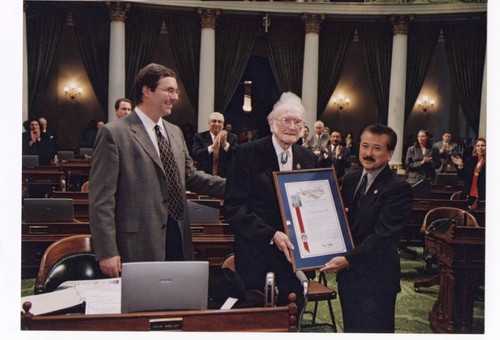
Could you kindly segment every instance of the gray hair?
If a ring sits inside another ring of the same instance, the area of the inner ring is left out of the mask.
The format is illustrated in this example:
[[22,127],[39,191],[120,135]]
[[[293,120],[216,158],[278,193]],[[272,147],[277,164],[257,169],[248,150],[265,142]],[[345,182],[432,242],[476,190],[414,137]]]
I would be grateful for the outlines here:
[[305,109],[303,105],[300,97],[299,97],[295,94],[291,92],[284,92],[281,96],[279,100],[274,104],[273,109],[269,114],[267,117],[268,120],[274,118],[278,113],[281,106],[288,105],[294,106],[301,112],[304,117],[305,115]]

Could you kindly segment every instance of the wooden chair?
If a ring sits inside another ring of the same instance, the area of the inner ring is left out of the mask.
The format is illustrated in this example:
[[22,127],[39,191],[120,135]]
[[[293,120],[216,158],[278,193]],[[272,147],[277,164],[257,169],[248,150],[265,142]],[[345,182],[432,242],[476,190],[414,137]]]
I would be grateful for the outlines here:
[[39,271],[35,283],[35,294],[47,292],[54,290],[59,284],[65,281],[73,280],[94,279],[105,278],[101,271],[93,253],[92,240],[90,235],[74,235],[57,241],[50,245],[46,250],[41,261]]
[[89,182],[90,181],[87,181],[83,183],[81,188],[81,192],[88,192]]
[[[436,232],[445,232],[453,225],[458,226],[479,227],[479,224],[474,216],[470,212],[454,207],[437,207],[427,212],[421,227],[420,232],[425,235]],[[427,280],[415,280],[414,285],[414,291],[419,292],[419,287],[428,287],[439,284],[439,275],[435,275]],[[429,270],[434,262],[437,255],[437,249],[427,248],[424,251],[424,259],[426,263],[426,269]]]
[[461,198],[462,191],[458,191],[454,193],[453,193],[450,198],[450,200],[460,200]]

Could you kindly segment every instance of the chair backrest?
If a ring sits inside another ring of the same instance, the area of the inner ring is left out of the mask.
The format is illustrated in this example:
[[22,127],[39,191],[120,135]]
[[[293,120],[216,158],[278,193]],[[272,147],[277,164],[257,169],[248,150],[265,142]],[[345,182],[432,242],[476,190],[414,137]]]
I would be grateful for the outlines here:
[[[35,284],[35,294],[46,292],[53,290],[62,282],[70,280],[92,279],[105,278],[100,270],[99,265],[94,256],[91,235],[75,235],[64,238],[55,242],[47,248],[41,261],[39,270]],[[46,286],[50,280],[50,287]],[[76,266],[80,268],[73,268]]]
[[422,224],[421,231],[424,234],[428,228],[431,224],[433,222],[440,219],[447,219],[454,224],[458,226],[480,227],[475,217],[469,212],[459,208],[451,207],[438,207],[428,211],[426,215]]
[[462,191],[458,191],[454,193],[453,193],[450,198],[450,200],[460,200],[461,198]]
[[81,192],[88,192],[89,182],[90,181],[85,181],[87,182],[84,182],[81,188]]
[[234,259],[235,255],[233,254],[229,254],[221,263],[221,269],[224,268],[228,268],[232,270],[234,272],[236,272],[235,267],[235,261]]

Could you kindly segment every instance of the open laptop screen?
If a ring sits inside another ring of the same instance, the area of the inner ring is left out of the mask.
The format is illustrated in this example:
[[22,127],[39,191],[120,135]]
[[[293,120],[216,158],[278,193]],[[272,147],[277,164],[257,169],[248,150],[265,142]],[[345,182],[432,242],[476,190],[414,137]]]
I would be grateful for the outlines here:
[[131,262],[122,264],[121,309],[122,313],[144,311],[165,310],[202,310],[207,308],[208,292],[209,262],[205,261],[173,261],[169,262]]

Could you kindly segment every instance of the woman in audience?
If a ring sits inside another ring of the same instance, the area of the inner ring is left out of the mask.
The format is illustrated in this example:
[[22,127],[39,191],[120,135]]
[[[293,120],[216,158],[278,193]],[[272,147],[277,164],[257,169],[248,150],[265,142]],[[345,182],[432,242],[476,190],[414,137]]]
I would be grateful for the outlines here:
[[406,154],[406,158],[405,167],[408,172],[408,182],[413,184],[425,178],[432,180],[435,174],[435,169],[440,168],[441,162],[438,149],[433,147],[431,136],[427,130],[420,130],[417,137],[417,140],[414,145],[409,147]]
[[22,151],[23,155],[39,155],[39,165],[50,165],[50,160],[55,156],[55,152],[49,139],[45,135],[41,133],[40,122],[36,119],[31,119],[29,122],[29,131],[23,133],[22,140],[23,140],[22,147]]
[[460,198],[468,200],[469,209],[474,210],[477,206],[477,200],[485,200],[486,173],[486,138],[480,137],[475,142],[473,150],[472,157],[468,158],[465,162],[459,157],[451,156],[452,160],[457,168],[459,178],[464,181],[464,189]]

